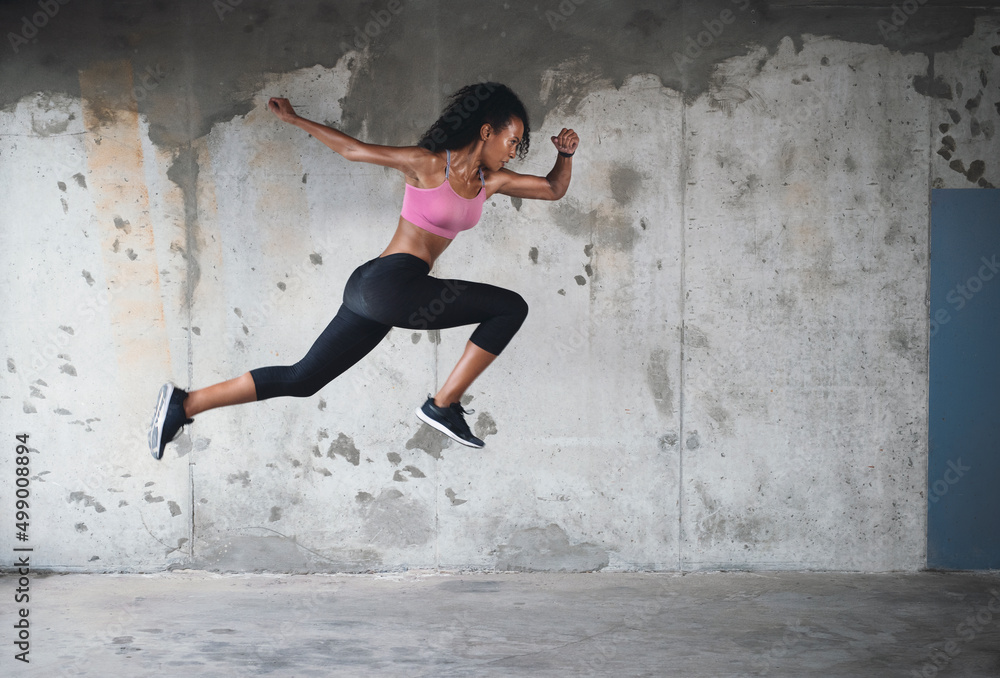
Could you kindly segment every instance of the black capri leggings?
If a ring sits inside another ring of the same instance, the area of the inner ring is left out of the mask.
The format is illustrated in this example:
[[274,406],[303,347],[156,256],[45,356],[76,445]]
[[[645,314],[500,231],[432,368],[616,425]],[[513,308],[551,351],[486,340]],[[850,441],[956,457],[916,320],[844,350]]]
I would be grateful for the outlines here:
[[291,366],[271,366],[251,370],[258,401],[280,396],[309,397],[367,355],[386,335],[392,327],[424,330],[441,329],[479,323],[469,340],[490,354],[499,355],[517,332],[527,315],[528,307],[523,298],[515,292],[488,284],[430,277],[430,266],[419,257],[406,253],[395,253],[363,263],[353,272],[345,287],[342,304],[337,314],[317,339],[303,359]]

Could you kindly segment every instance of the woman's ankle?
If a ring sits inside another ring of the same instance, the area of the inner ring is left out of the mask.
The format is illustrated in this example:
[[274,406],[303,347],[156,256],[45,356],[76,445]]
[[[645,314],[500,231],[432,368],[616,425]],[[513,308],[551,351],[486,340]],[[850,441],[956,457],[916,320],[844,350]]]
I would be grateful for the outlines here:
[[435,406],[442,408],[448,408],[452,403],[460,401],[458,397],[454,398],[442,397],[439,395],[435,395],[433,399]]

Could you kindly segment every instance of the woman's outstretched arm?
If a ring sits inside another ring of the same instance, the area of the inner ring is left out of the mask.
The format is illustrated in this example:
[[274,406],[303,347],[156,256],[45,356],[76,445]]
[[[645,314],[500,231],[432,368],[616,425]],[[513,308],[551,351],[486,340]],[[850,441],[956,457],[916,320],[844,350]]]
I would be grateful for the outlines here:
[[579,144],[579,136],[571,129],[563,128],[559,135],[550,138],[559,152],[553,169],[544,177],[520,174],[506,169],[495,172],[495,180],[499,182],[495,192],[514,197],[530,199],[557,200],[564,196],[570,183],[572,171],[572,158],[562,154],[574,154]]
[[427,161],[430,152],[420,147],[397,147],[369,144],[358,140],[333,128],[304,118],[296,114],[289,101],[283,98],[271,98],[268,103],[268,108],[283,121],[301,128],[349,161],[364,162],[385,166],[397,169],[410,176],[416,176],[422,169],[421,165]]

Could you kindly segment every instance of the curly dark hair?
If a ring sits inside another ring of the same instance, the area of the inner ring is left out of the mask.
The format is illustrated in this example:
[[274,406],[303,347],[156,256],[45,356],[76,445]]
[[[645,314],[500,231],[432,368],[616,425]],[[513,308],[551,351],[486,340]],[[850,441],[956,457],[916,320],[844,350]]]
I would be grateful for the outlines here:
[[508,86],[494,82],[482,82],[464,87],[452,95],[448,104],[437,121],[421,136],[418,146],[434,151],[441,149],[453,150],[464,147],[478,138],[481,126],[487,123],[499,131],[507,126],[513,117],[519,118],[524,126],[523,135],[517,146],[517,157],[523,160],[528,151],[530,143],[530,130],[528,117],[524,104]]

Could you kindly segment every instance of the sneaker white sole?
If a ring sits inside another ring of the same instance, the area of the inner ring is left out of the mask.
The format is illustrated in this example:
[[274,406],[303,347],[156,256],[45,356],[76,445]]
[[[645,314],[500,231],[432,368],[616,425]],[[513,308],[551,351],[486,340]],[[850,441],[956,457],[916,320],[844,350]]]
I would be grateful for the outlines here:
[[478,449],[482,449],[482,446],[473,444],[458,437],[446,427],[428,416],[418,407],[415,411],[416,416],[425,423],[448,436],[452,439],[466,446]]
[[169,404],[175,387],[169,383],[162,386],[159,392],[155,412],[148,434],[148,440],[151,454],[156,459],[161,459],[160,450],[163,427],[167,413]]

